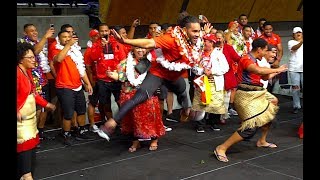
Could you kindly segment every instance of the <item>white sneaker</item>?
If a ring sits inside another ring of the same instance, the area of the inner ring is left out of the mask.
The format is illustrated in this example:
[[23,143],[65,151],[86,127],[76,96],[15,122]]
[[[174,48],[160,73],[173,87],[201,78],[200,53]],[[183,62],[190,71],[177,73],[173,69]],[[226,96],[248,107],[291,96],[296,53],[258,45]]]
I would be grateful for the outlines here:
[[172,131],[172,128],[165,126],[164,127],[166,132]]
[[233,116],[238,116],[237,110],[236,112],[235,110],[231,108],[232,109],[229,109],[228,113]]
[[110,138],[103,130],[99,129],[98,128],[97,134],[102,138],[106,139],[108,142],[110,139]]
[[93,133],[97,133],[99,130],[99,129],[96,125],[94,125],[90,127],[90,131],[95,132]]

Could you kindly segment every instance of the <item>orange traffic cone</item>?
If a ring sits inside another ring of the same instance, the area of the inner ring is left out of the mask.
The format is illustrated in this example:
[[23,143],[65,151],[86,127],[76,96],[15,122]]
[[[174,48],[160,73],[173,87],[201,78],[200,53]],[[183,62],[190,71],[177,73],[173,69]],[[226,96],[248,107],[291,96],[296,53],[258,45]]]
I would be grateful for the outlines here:
[[302,122],[298,130],[298,135],[300,139],[303,139],[303,122]]

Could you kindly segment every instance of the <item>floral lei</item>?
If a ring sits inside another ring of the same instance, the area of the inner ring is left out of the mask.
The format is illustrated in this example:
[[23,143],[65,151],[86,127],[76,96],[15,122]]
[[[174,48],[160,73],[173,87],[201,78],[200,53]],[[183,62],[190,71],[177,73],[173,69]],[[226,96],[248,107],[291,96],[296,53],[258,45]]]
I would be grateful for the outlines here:
[[[43,73],[47,73],[51,71],[48,60],[47,56],[44,54],[47,54],[47,48],[44,47],[41,52],[37,55],[35,55],[36,61],[36,67],[32,69],[32,73],[33,79],[34,82],[36,87],[36,91],[38,94],[42,94],[42,86],[41,86],[44,82]],[[35,46],[38,42],[34,42],[27,36],[26,36],[21,40],[33,45],[31,46]]]
[[[81,47],[76,43],[72,45],[70,50],[67,53],[71,58],[76,65],[78,71],[81,77],[83,77],[85,74],[85,68],[83,56],[81,52]],[[57,36],[56,39],[56,43],[57,41],[56,48],[61,50],[65,47],[61,45],[59,40]]]
[[185,61],[183,62],[171,62],[165,59],[163,55],[162,51],[159,47],[156,51],[157,55],[156,61],[162,65],[165,68],[171,71],[180,71],[184,69],[189,69],[195,64],[199,61],[201,49],[201,41],[197,41],[196,45],[192,45],[187,41],[188,37],[186,33],[178,26],[176,26],[173,31],[171,35],[171,36],[175,38],[175,41],[179,47],[180,53],[183,56],[185,56],[185,58],[181,59]]
[[[128,80],[130,84],[136,87],[140,85],[145,78],[147,74],[147,72],[144,73],[137,76],[139,77],[135,78],[135,71],[134,66],[137,64],[133,57],[131,52],[129,52],[128,55],[126,63],[126,75]],[[151,54],[149,53],[148,52],[147,59],[150,61],[152,58]]]

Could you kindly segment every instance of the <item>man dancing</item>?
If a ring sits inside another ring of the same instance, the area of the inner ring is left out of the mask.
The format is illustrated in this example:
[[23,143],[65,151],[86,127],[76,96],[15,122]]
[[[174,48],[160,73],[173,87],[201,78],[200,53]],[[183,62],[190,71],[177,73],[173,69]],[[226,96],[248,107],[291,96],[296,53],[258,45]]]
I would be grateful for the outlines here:
[[198,18],[191,16],[186,16],[181,22],[180,24],[173,29],[172,33],[150,39],[124,39],[114,30],[111,31],[118,41],[134,46],[145,48],[157,48],[157,57],[155,61],[152,61],[150,70],[146,77],[138,89],[136,93],[132,98],[122,105],[118,112],[114,117],[109,119],[105,124],[100,127],[101,131],[97,133],[102,137],[108,140],[108,134],[112,133],[116,126],[129,110],[146,100],[153,95],[157,88],[164,84],[177,95],[178,102],[180,103],[184,110],[181,114],[181,121],[183,122],[188,120],[191,105],[188,101],[185,80],[181,77],[183,70],[192,68],[199,60],[201,48],[200,47],[200,26]]
[[266,80],[275,74],[287,71],[287,64],[273,69],[265,67],[259,67],[257,60],[265,56],[268,42],[261,38],[256,38],[252,44],[252,51],[240,59],[238,67],[238,80],[239,84],[235,96],[234,105],[242,122],[240,128],[231,135],[226,141],[215,148],[214,153],[217,159],[222,162],[229,162],[226,153],[227,149],[231,147],[232,145],[245,139],[249,139],[253,137],[260,126],[263,134],[258,140],[256,144],[257,147],[262,147],[277,148],[275,144],[266,142],[266,137],[272,121],[276,114],[278,109],[277,102],[273,100],[275,97],[265,89],[260,81],[261,79]]

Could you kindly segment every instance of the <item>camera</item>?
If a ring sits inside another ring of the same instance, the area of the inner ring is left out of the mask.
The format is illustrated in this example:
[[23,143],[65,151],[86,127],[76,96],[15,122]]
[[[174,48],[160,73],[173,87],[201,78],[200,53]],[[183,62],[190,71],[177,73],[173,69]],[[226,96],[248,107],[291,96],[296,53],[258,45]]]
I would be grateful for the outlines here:
[[77,38],[78,37],[76,32],[74,31],[72,32],[73,36],[71,37]]
[[54,28],[54,24],[50,24],[50,28]]
[[156,30],[158,31],[156,32],[161,32],[161,26],[157,26]]

